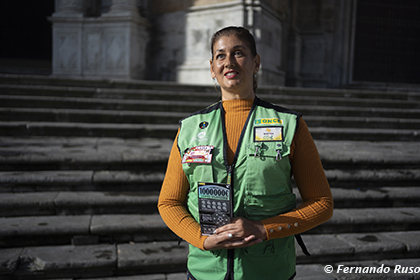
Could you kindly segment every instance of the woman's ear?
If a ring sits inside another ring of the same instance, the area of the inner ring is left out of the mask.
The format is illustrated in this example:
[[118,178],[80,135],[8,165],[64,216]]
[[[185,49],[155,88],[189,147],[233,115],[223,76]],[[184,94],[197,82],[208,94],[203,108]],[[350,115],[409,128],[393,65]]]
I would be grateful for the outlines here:
[[260,58],[259,54],[257,54],[254,59],[255,65],[254,71],[256,74],[259,70],[260,66]]
[[211,63],[210,64],[211,78],[214,79],[216,75],[215,74],[213,70],[213,63],[211,58],[209,62]]

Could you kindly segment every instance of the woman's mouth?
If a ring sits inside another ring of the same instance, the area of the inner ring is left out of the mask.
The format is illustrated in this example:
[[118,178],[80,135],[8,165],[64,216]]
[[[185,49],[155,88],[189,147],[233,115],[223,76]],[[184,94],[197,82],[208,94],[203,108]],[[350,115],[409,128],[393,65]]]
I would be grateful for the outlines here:
[[227,79],[231,79],[236,77],[239,73],[235,71],[230,71],[226,73],[225,72],[225,76]]

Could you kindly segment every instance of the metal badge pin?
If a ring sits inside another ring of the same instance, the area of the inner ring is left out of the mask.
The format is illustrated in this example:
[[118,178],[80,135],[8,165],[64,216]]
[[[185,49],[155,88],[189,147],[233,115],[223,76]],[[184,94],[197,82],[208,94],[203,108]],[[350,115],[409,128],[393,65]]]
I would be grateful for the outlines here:
[[260,157],[260,150],[259,152],[260,147],[259,146],[255,146],[256,151],[255,152],[254,157]]
[[279,161],[281,161],[282,160],[281,151],[282,150],[277,150],[276,160]]

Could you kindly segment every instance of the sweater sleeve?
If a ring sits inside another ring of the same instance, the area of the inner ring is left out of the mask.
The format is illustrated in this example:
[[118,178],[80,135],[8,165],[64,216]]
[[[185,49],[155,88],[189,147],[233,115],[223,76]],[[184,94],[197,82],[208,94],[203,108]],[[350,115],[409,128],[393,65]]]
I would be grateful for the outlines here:
[[158,207],[161,217],[168,227],[177,235],[190,244],[200,249],[204,249],[203,244],[207,236],[202,236],[199,224],[195,220],[189,213],[186,208],[186,200],[189,190],[189,184],[181,165],[181,157],[177,146],[178,133],[172,147],[168,162],[166,174],[164,179],[159,197]]
[[304,120],[300,119],[298,128],[292,143],[290,159],[292,166],[292,172],[299,191],[302,198],[302,204],[296,208],[287,213],[263,220],[262,222],[267,232],[267,240],[277,238],[293,235],[306,231],[328,220],[332,217],[333,209],[333,201],[331,191],[315,144]]

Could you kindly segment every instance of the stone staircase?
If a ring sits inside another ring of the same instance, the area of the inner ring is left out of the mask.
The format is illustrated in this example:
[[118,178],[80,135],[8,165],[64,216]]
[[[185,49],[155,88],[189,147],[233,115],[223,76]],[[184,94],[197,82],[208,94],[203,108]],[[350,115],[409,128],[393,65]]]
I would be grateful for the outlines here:
[[[187,245],[184,241],[178,246],[177,238],[164,224],[157,212],[156,204],[168,157],[179,119],[218,100],[219,96],[212,88],[156,82],[134,81],[61,79],[37,76],[0,75],[0,279],[110,279],[172,280],[185,279]],[[317,144],[334,197],[336,211],[330,221],[302,235],[312,256],[307,257],[297,249],[297,279],[419,279],[419,273],[399,273],[398,266],[420,268],[420,92],[345,90],[264,87],[258,91],[261,98],[302,113]],[[339,265],[347,267],[390,267],[390,273],[370,274],[336,272]],[[325,265],[333,265],[333,273],[324,272]]]

